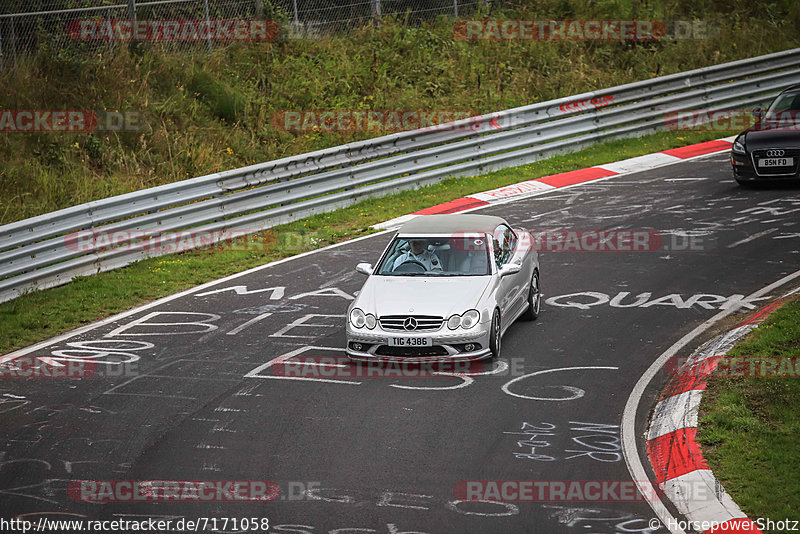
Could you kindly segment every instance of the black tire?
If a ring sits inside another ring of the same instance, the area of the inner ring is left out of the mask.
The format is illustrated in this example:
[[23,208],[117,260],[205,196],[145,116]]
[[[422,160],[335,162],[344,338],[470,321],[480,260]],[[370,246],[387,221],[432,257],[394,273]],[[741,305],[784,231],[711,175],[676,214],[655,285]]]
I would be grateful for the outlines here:
[[495,310],[493,315],[492,322],[489,345],[492,359],[497,359],[500,357],[501,345],[501,338],[500,315],[498,310]]
[[527,300],[528,304],[528,307],[521,317],[526,321],[535,321],[539,316],[541,305],[541,294],[539,282],[539,275],[538,271],[534,271],[529,289]]

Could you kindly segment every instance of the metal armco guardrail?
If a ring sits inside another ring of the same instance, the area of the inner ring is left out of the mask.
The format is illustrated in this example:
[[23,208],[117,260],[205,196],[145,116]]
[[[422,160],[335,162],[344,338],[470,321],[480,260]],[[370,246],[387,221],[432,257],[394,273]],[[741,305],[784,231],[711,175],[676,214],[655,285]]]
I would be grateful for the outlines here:
[[[120,267],[144,258],[169,253],[170,247],[152,247],[153,240],[178,231],[213,232],[254,232],[320,212],[329,211],[367,198],[433,183],[451,176],[467,176],[524,164],[614,138],[637,136],[664,129],[668,114],[689,109],[727,110],[763,102],[788,85],[800,83],[800,49],[795,49],[590,92],[427,128],[402,132],[218,173],[78,205],[0,227],[0,302],[10,300],[26,292],[66,283],[73,278]],[[90,230],[116,236],[113,246],[76,246],[76,232]],[[603,107],[577,104],[594,100]]]

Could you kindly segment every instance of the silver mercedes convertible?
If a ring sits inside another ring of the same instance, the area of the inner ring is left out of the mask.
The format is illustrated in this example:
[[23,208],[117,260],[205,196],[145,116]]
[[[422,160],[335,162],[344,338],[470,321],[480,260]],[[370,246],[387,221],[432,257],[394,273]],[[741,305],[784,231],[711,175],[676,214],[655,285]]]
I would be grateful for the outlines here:
[[349,307],[346,321],[347,353],[352,360],[452,361],[496,358],[500,355],[502,334],[518,318],[535,321],[540,311],[539,261],[532,237],[527,231],[512,229],[504,219],[494,216],[467,214],[418,216],[402,226],[384,251],[375,267],[368,263],[359,263],[355,270],[369,276],[357,297]]

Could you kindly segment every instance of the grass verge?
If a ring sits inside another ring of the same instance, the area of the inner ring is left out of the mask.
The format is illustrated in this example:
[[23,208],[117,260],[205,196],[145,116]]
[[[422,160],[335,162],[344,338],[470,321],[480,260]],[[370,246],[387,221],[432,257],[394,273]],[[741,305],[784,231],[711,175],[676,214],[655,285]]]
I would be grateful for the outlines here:
[[[794,375],[779,378],[727,377],[717,376],[710,379],[700,407],[699,438],[709,466],[733,499],[751,519],[768,518],[776,522],[787,519],[797,520],[800,503],[800,420],[797,415],[800,404],[800,381],[795,369]],[[800,300],[796,299],[780,307],[769,319],[735,347],[725,358],[744,358],[748,360],[769,357],[800,357]],[[777,533],[785,530],[764,530]]]
[[437,184],[376,199],[367,200],[346,208],[279,226],[255,236],[248,246],[188,252],[140,261],[121,269],[79,278],[64,286],[28,294],[14,300],[0,304],[0,355],[161,297],[262,264],[370,233],[370,226],[388,219],[469,194],[539,177],[582,168],[712,139],[719,137],[719,132],[664,132],[636,139],[618,140],[588,148],[579,152],[480,176],[448,179]]

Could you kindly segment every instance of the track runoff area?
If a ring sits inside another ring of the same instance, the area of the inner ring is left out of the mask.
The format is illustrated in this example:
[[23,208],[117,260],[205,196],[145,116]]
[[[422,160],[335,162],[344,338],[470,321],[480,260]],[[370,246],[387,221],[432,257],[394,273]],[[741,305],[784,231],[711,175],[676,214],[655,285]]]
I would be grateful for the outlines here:
[[[118,530],[317,533],[657,533],[681,530],[664,522],[683,519],[668,499],[641,490],[653,475],[645,451],[648,416],[669,376],[651,367],[669,352],[686,357],[713,333],[722,314],[738,320],[786,291],[773,283],[793,275],[800,259],[800,190],[796,188],[740,189],[731,178],[727,151],[623,161],[590,178],[551,177],[516,194],[460,208],[499,215],[539,236],[544,304],[538,321],[511,325],[504,338],[502,359],[464,369],[396,367],[380,371],[355,368],[344,361],[345,310],[365,279],[353,270],[357,262],[374,261],[393,234],[387,231],[243,272],[172,296],[2,357],[3,365],[27,360],[50,372],[0,383],[0,416],[4,430],[0,452],[0,513],[5,529],[62,524],[60,530]],[[596,247],[616,232],[630,235],[622,241],[641,247]]]

